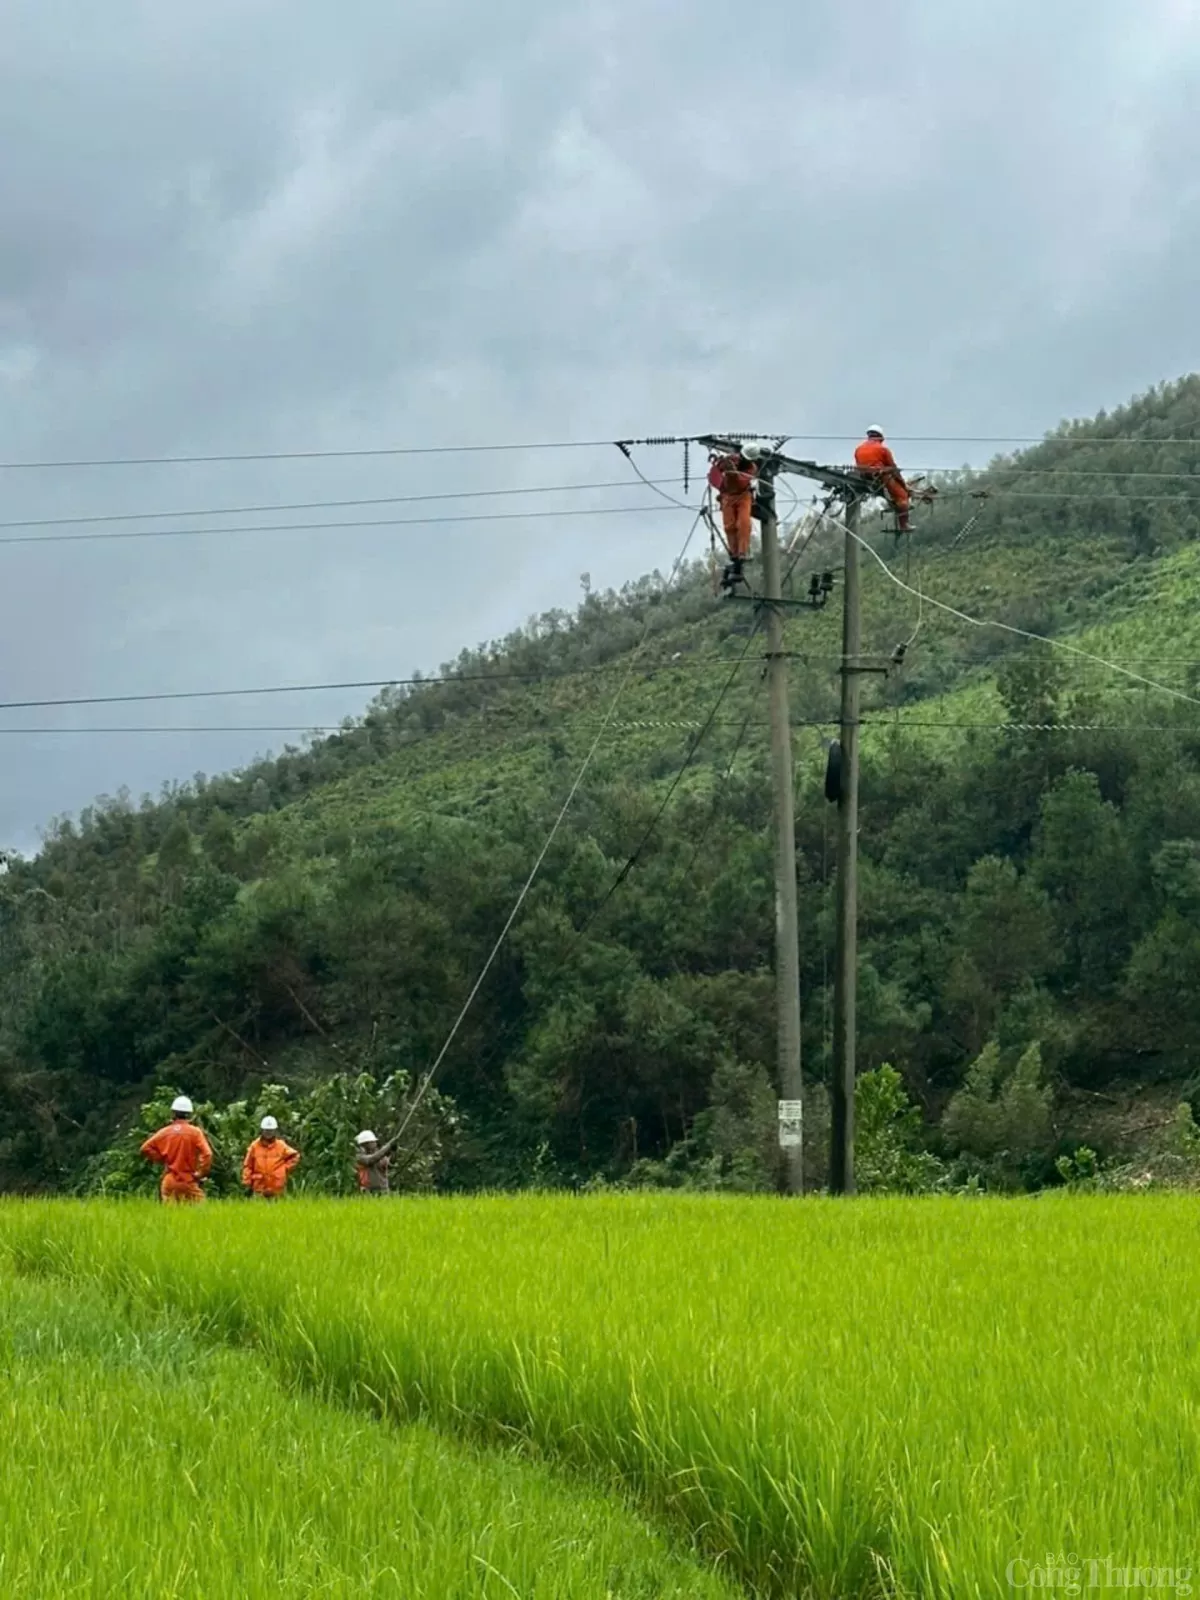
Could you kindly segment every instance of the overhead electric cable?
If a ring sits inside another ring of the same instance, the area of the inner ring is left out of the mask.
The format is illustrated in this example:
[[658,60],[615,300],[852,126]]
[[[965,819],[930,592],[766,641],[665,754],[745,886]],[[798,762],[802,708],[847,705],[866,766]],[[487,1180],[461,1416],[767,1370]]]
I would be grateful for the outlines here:
[[1109,669],[1134,681],[1191,704],[1200,705],[1200,698],[1133,671],[1117,662],[1056,638],[993,619],[982,619],[962,611],[919,590],[900,578],[866,540],[857,534],[852,534],[856,541],[875,561],[895,585],[906,592],[972,626],[983,628],[993,628],[1049,646]]
[[630,448],[626,444],[618,442],[616,446],[628,462],[642,484],[651,489],[662,498],[678,508],[690,511],[698,509],[665,492],[657,483],[646,476],[633,458]]
[[[1065,721],[1041,723],[996,720],[924,719],[902,715],[897,723],[893,707],[864,717],[861,726],[885,731],[906,728],[993,731],[1021,731],[1059,733],[1092,732],[1138,734],[1148,732],[1200,738],[1200,724],[1121,724]],[[370,731],[359,726],[265,725],[222,724],[218,725],[149,725],[0,727],[0,736],[53,736],[147,734],[165,736],[199,733],[234,734],[241,732],[338,736]],[[760,718],[710,717],[703,720],[654,718],[614,720],[607,725],[610,732],[639,732],[655,729],[707,732],[712,726],[738,727],[734,756],[748,727],[770,727],[769,721]],[[835,728],[840,725],[837,716],[818,718],[792,718],[789,725],[794,728]],[[519,730],[521,738],[562,737],[562,725],[552,731],[536,727]],[[597,719],[567,713],[563,720],[584,727]]]
[[414,518],[392,518],[296,523],[282,523],[171,529],[137,529],[41,535],[0,535],[0,545],[46,545],[67,542],[102,542],[124,540],[183,539],[218,536],[233,537],[249,534],[280,532],[300,533],[461,524],[491,523],[616,515],[661,513],[675,508],[651,503],[651,505],[625,506],[463,514]]
[[[503,512],[487,512],[418,517],[395,517],[174,528],[138,528],[62,533],[0,534],[0,545],[37,547],[63,543],[169,540],[256,535],[267,533],[316,533],[472,524],[494,524],[535,520],[559,520],[608,516],[660,514],[672,509],[696,509],[667,495],[668,504],[621,505]],[[998,501],[1025,499],[1063,503],[1093,504],[1106,501],[1134,501],[1139,504],[1200,505],[1200,494],[1148,495],[1105,491],[1092,493],[993,489],[982,495],[971,489],[950,487],[940,491],[942,498],[969,497]],[[59,526],[58,518],[41,522],[4,524],[0,526]],[[80,522],[109,520],[80,518]],[[71,519],[63,519],[63,525],[71,525]]]
[[[568,682],[605,672],[626,670],[624,658],[607,662],[593,663],[558,671],[524,671],[502,670],[473,673],[458,672],[365,680],[350,680],[183,691],[165,691],[0,701],[0,711],[7,710],[174,701],[401,687],[453,686],[459,684],[552,684]],[[710,670],[742,661],[742,657],[719,655],[646,663],[643,672]]]
[[[1164,445],[1187,445],[1200,446],[1200,434],[1193,436],[1169,436],[1157,438],[1140,435],[1048,435],[1030,436],[994,435],[907,435],[896,433],[887,435],[889,441],[908,444],[921,443],[1010,444],[1031,447],[1133,445],[1156,447]],[[861,436],[861,429],[841,433],[809,434],[800,433],[788,435],[793,443],[834,443]]]
[[[1056,465],[1052,467],[1029,467],[1014,463],[1012,465],[990,464],[985,468],[970,470],[967,483],[982,482],[1000,473],[1005,473],[1034,477],[1142,479],[1193,482],[1200,486],[1200,467],[1185,471],[1164,472],[1097,466],[1084,469],[1071,469]],[[931,465],[914,465],[906,463],[906,472],[914,474],[951,474],[959,472],[960,468]]]
[[[761,622],[761,611],[754,618],[742,651],[733,663],[731,672],[716,697],[705,721],[697,725],[698,731],[654,816],[634,850],[616,874],[599,902],[587,916],[576,933],[581,934],[590,926],[639,861],[710,727],[714,725],[720,708],[739,670],[744,664]],[[729,763],[730,774],[751,719],[748,712],[742,722]],[[781,583],[781,589],[787,586],[808,540],[793,557]],[[711,825],[720,791],[714,791],[713,806],[701,837],[701,844]],[[694,861],[699,849],[698,843],[688,868]]]
[[[408,504],[557,493],[571,493],[636,487],[625,479],[599,482],[520,486],[348,499],[333,499],[186,509],[108,513],[0,521],[0,529],[51,527],[195,517],[238,516],[275,512],[376,507],[397,504]],[[655,489],[657,482],[670,483],[677,481],[671,478],[660,480],[642,479],[648,486]]]
[[388,446],[359,448],[238,453],[184,454],[170,456],[132,455],[106,457],[0,461],[0,471],[53,470],[142,466],[163,466],[433,456],[460,454],[507,453],[578,450],[611,446],[612,440],[600,440],[465,444],[425,446]]
[[[647,638],[654,613],[649,609],[638,643],[630,654],[625,672],[617,686],[599,727],[549,832],[493,945],[432,1064],[422,1078],[399,1127],[391,1142],[399,1142],[434,1080],[452,1044],[526,899],[589,768],[633,674],[634,667]],[[701,519],[697,512],[664,587],[669,588],[683,568],[693,537]]]
[[[358,447],[354,448],[157,455],[137,453],[99,457],[12,459],[0,462],[0,471],[23,471],[336,460],[562,451],[611,448],[613,439],[600,439]],[[927,434],[909,435],[889,434],[892,442],[910,444],[982,444],[1044,447],[1100,447],[1116,444],[1155,448],[1178,445],[1200,445],[1200,435],[1153,437],[1123,434],[1101,435],[999,435]],[[860,437],[861,430],[856,427],[834,433],[791,433],[781,436],[796,443],[845,443]],[[697,439],[696,435],[660,435],[626,442],[644,444],[678,444]],[[721,436],[752,437],[748,433]]]
[[639,861],[681,782],[695,757],[706,733],[715,722],[717,713],[751,645],[760,625],[760,619],[756,617],[751,626],[741,658],[737,661],[715,699],[707,717],[703,723],[693,725],[698,729],[663,798],[633,851],[613,878],[604,894],[576,932],[580,935],[590,926]]

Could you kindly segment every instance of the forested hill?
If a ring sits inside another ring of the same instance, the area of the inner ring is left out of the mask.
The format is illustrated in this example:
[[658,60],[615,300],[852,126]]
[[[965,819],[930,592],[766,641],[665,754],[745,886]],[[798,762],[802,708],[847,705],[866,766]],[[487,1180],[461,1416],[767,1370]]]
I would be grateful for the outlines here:
[[[421,1072],[439,1048],[621,684],[613,720],[520,916],[447,1058],[440,1087],[458,1102],[465,1132],[443,1180],[465,1185],[649,1175],[754,1183],[763,1179],[773,1122],[772,889],[763,668],[752,606],[715,599],[704,560],[668,592],[659,574],[538,619],[505,640],[465,652],[438,679],[389,690],[342,732],[231,777],[192,780],[155,801],[103,800],[0,878],[0,1184],[67,1184],[156,1084],[226,1099],[267,1079],[299,1084],[353,1066]],[[899,583],[864,555],[865,645],[883,663],[907,640],[904,664],[869,680],[862,794],[860,1066],[895,1063],[943,1156],[986,1164],[996,1139],[945,1108],[966,1078],[984,1102],[1041,1056],[1032,1117],[1012,1180],[1036,1181],[1078,1136],[1116,1149],[1189,1085],[1200,1034],[1192,998],[1200,981],[1200,381],[1191,377],[943,486],[907,548],[877,522],[866,530]],[[806,1073],[811,1081],[812,1177],[820,1179],[820,1083],[828,1071],[833,827],[821,790],[840,648],[840,544],[823,529],[793,565],[792,594],[805,595],[813,571],[835,574],[828,606],[791,608]],[[1069,654],[972,618],[1073,644]]]

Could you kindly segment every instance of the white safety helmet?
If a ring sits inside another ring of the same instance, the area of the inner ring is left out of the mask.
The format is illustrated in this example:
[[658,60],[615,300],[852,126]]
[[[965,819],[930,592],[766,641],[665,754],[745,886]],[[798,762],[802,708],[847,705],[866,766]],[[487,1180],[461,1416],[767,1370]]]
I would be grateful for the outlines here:
[[172,1113],[182,1113],[188,1115],[193,1114],[194,1109],[192,1100],[183,1094],[174,1099],[171,1106]]
[[868,436],[877,436],[881,439],[885,437],[883,429],[877,425],[870,425],[866,431]]
[[357,1135],[355,1142],[359,1145],[378,1142],[376,1136],[371,1130],[364,1130]]
[[275,1117],[270,1115],[266,1115],[261,1119],[260,1126],[260,1131],[277,1131],[278,1127],[278,1123]]

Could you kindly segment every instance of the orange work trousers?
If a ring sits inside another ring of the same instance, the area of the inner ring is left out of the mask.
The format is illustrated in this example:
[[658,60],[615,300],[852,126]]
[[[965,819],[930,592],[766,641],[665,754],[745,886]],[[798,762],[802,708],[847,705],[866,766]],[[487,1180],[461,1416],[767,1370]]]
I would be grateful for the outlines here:
[[162,1178],[160,1189],[161,1198],[164,1203],[201,1203],[205,1197],[200,1185],[194,1180],[177,1178],[168,1172]]
[[907,529],[909,522],[909,512],[911,501],[910,492],[900,477],[889,473],[884,475],[882,482],[882,488],[896,509],[900,528]]
[[720,500],[725,540],[731,559],[746,559],[750,550],[751,536],[752,492],[747,491],[735,494],[721,493]]

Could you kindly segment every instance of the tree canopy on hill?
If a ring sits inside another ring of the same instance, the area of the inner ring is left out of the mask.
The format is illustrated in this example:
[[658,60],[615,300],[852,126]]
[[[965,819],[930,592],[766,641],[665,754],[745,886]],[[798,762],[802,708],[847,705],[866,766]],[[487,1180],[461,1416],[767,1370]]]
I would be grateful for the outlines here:
[[[54,826],[36,860],[11,860],[0,885],[0,1183],[67,1184],[162,1083],[226,1102],[274,1082],[302,1091],[376,1052],[415,1079],[435,1056],[558,810],[637,639],[647,634],[618,714],[521,916],[457,1038],[438,1085],[460,1110],[459,1139],[441,1180],[463,1186],[717,1169],[751,1183],[769,1167],[773,1092],[772,889],[764,712],[750,608],[715,602],[702,563],[668,594],[658,574],[536,619],[504,640],[462,653],[440,680],[387,691],[339,733],[227,777],[194,779],[138,804],[122,794]],[[948,485],[909,551],[878,550],[913,585],[969,614],[1069,640],[1175,689],[1175,695],[923,605],[866,563],[866,647],[885,653],[918,628],[905,666],[874,693],[863,764],[861,1064],[894,1063],[946,1158],[971,1153],[961,1095],[987,1050],[994,1103],[1054,1092],[1037,1140],[1011,1169],[1015,1181],[1049,1178],[1076,1130],[1071,1109],[1122,1082],[1189,1084],[1200,1034],[1189,1000],[1200,975],[1200,704],[1197,537],[1200,532],[1200,379],[1188,378]],[[838,605],[789,619],[798,759],[797,813],[806,1065],[817,1108],[829,1064],[833,842],[819,729],[835,712]],[[793,577],[836,565],[835,545],[817,540]],[[812,1176],[820,1178],[820,1115],[812,1117]],[[688,770],[660,818],[662,799],[684,763]],[[639,845],[638,862],[611,894],[614,878]]]

